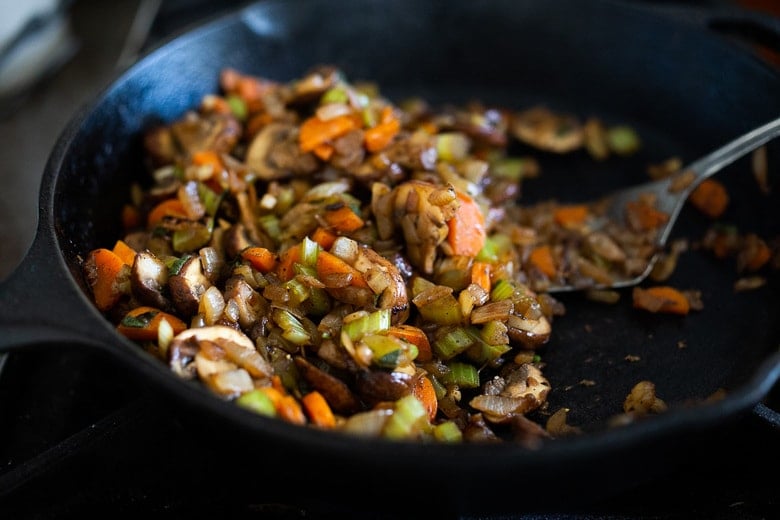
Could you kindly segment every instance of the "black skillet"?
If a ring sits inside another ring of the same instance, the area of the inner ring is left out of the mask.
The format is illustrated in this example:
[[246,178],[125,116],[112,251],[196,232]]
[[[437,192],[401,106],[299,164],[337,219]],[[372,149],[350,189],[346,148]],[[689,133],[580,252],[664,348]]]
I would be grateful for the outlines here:
[[[629,3],[564,1],[544,2],[307,0],[302,2],[264,1],[190,32],[156,49],[123,74],[71,121],[51,153],[42,182],[37,236],[23,263],[0,288],[0,349],[85,347],[114,358],[116,369],[135,372],[141,384],[194,426],[225,441],[228,456],[244,456],[257,474],[287,475],[292,486],[349,501],[386,501],[388,509],[403,505],[422,488],[443,511],[527,511],[559,500],[598,497],[666,471],[711,446],[712,432],[730,426],[762,404],[779,376],[780,288],[775,274],[762,289],[735,295],[731,288],[736,276],[735,265],[696,250],[684,256],[670,284],[702,290],[705,310],[683,317],[649,315],[630,308],[628,291],[617,306],[596,305],[575,294],[561,296],[568,314],[555,321],[552,341],[541,350],[551,384],[550,411],[570,407],[569,422],[584,429],[583,436],[549,442],[536,451],[514,445],[400,445],[324,433],[258,417],[220,400],[196,384],[184,383],[116,331],[93,307],[81,276],[80,261],[90,249],[112,243],[119,235],[118,207],[128,198],[130,181],[145,177],[139,133],[154,122],[172,120],[217,88],[218,71],[226,66],[281,81],[296,78],[318,63],[336,63],[350,79],[374,80],[391,99],[418,94],[436,103],[478,101],[519,109],[536,103],[635,127],[644,143],[638,155],[595,164],[584,153],[567,156],[537,155],[543,167],[542,177],[524,183],[521,203],[545,199],[580,200],[644,179],[646,165],[676,155],[687,161],[780,114],[780,74],[703,26],[682,23]],[[749,160],[740,161],[719,175],[732,192],[732,202],[724,220],[767,237],[778,235],[778,189],[763,197],[751,177]],[[620,428],[606,427],[632,386],[641,379],[651,380],[672,409],[667,414]],[[709,222],[688,207],[675,236],[701,237]],[[725,399],[705,405],[700,402],[721,388],[728,390]],[[780,160],[777,147],[770,146],[770,165]],[[770,181],[780,186],[776,167]],[[517,145],[516,153],[537,153]]]

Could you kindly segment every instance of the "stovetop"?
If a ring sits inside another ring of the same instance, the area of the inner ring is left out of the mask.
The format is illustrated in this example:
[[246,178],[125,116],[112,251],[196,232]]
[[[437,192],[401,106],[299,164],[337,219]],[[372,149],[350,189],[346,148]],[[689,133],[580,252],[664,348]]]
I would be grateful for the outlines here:
[[[276,482],[252,466],[253,462],[212,443],[194,431],[137,380],[112,361],[89,352],[40,350],[14,353],[0,359],[0,515],[4,518],[60,518],[88,512],[110,511],[112,516],[154,514],[176,517],[219,514],[223,517],[296,518],[397,518],[377,504],[375,508],[350,509],[347,501],[309,497],[292,482]],[[713,432],[711,456],[693,460],[651,480],[585,504],[569,505],[563,497],[556,510],[528,512],[534,497],[524,498],[517,511],[499,518],[612,519],[673,519],[677,518],[760,519],[777,517],[780,510],[776,464],[780,459],[780,429],[753,414],[729,430]],[[247,3],[169,0],[160,2],[137,2],[157,10],[144,40],[148,46],[200,18]],[[412,511],[403,518],[416,517]]]

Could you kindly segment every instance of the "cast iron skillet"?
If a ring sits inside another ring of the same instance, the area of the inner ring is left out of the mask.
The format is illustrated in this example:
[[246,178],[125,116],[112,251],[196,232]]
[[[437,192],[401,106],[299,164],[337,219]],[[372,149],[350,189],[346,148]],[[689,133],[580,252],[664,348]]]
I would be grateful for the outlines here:
[[[0,348],[89,348],[113,357],[117,370],[130,370],[197,428],[228,436],[231,456],[248,456],[248,464],[280,464],[300,486],[347,500],[384,500],[388,508],[408,502],[399,498],[419,487],[435,489],[436,507],[462,511],[527,510],[564,498],[601,496],[673,467],[699,449],[713,449],[707,442],[715,429],[736,422],[763,401],[780,375],[778,310],[780,299],[777,275],[758,291],[735,295],[730,287],[736,278],[735,265],[696,251],[684,256],[670,284],[701,289],[706,309],[686,317],[654,316],[630,309],[628,292],[618,306],[598,306],[577,295],[562,295],[568,314],[555,321],[552,341],[541,351],[551,383],[550,411],[570,407],[569,422],[586,430],[583,436],[549,442],[536,451],[513,445],[420,446],[350,438],[260,418],[222,401],[198,385],[182,381],[122,336],[94,309],[81,275],[80,261],[90,249],[112,243],[119,235],[118,208],[128,197],[131,180],[144,178],[139,132],[157,121],[171,121],[215,89],[222,66],[284,81],[299,76],[318,63],[339,65],[349,78],[375,80],[391,99],[416,94],[438,103],[476,100],[519,109],[537,103],[636,127],[643,139],[643,150],[632,159],[615,158],[597,166],[582,153],[564,157],[536,154],[544,167],[542,178],[526,181],[521,201],[586,199],[618,186],[643,180],[645,166],[676,154],[687,161],[780,114],[780,75],[766,65],[702,27],[675,22],[638,7],[615,2],[418,1],[309,0],[304,2],[265,1],[196,29],[156,49],[123,74],[71,121],[51,153],[42,182],[37,236],[25,260],[0,290],[2,310]],[[726,220],[769,237],[778,234],[778,190],[761,197],[745,159],[720,175],[733,194]],[[605,426],[632,386],[641,379],[650,379],[673,410],[660,416],[613,430]],[[700,238],[710,222],[687,208],[676,235]],[[729,392],[719,402],[694,405],[722,387]],[[780,159],[773,145],[769,161]],[[536,153],[518,146],[517,153]]]

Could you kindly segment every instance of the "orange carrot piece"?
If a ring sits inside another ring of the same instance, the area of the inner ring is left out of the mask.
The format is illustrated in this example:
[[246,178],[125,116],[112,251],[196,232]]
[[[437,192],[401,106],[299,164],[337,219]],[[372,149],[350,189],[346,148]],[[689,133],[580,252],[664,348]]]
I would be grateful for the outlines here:
[[330,231],[322,227],[318,227],[310,238],[324,249],[329,250],[335,241],[338,236]]
[[331,428],[335,427],[336,423],[335,417],[330,406],[321,393],[315,390],[303,396],[301,401],[305,411],[311,422],[315,425],[326,428]]
[[328,225],[333,229],[338,232],[348,233],[359,229],[365,225],[365,221],[349,207],[345,205],[332,210],[326,210],[322,217]]
[[364,136],[364,140],[365,146],[368,151],[373,153],[378,152],[387,147],[400,130],[400,121],[394,117],[391,107],[386,107],[382,110],[381,121],[379,124],[365,131]]
[[95,303],[98,309],[102,311],[109,310],[118,302],[122,295],[119,285],[121,274],[128,268],[122,258],[112,251],[104,248],[98,248],[89,253],[85,262],[85,269],[87,278],[92,291]]
[[746,244],[740,253],[740,256],[746,259],[744,268],[750,271],[758,271],[770,261],[772,253],[770,248],[764,240],[753,234],[749,234],[745,240]]
[[681,291],[669,286],[655,286],[644,289],[640,287],[635,287],[632,294],[634,307],[652,312],[670,313],[682,315],[688,314],[690,310],[690,304],[687,298]]
[[141,224],[141,216],[139,210],[134,206],[130,204],[124,204],[122,210],[121,215],[121,219],[123,227],[125,231],[129,231],[138,228]]
[[288,422],[301,425],[306,424],[306,417],[300,404],[293,395],[283,395],[277,407],[277,412],[282,419]]
[[416,346],[419,351],[415,361],[422,362],[429,362],[432,358],[432,349],[428,337],[422,329],[408,324],[402,324],[393,326],[388,329],[388,335],[401,339]]
[[558,224],[565,227],[580,225],[585,222],[590,213],[588,208],[585,204],[569,205],[561,206],[555,209],[553,215],[554,221]]
[[224,168],[223,162],[218,153],[212,150],[201,150],[194,153],[192,157],[192,164],[199,166],[212,166],[212,173],[217,173],[223,170]]
[[667,213],[658,210],[650,204],[635,200],[626,203],[626,211],[629,222],[633,224],[639,231],[648,231],[656,229],[668,221],[669,217]]
[[149,213],[147,217],[147,224],[150,228],[154,227],[166,217],[173,217],[185,219],[187,218],[187,213],[181,201],[177,198],[173,198],[164,200],[155,206]]
[[453,218],[447,221],[448,229],[447,241],[451,248],[454,255],[476,256],[484,246],[486,238],[485,218],[478,204],[468,195],[459,191],[455,191],[460,203]]
[[290,281],[295,275],[294,263],[300,263],[301,257],[301,246],[299,244],[291,247],[281,254],[276,269],[276,271],[282,281]]
[[319,158],[324,161],[327,161],[331,158],[335,151],[335,148],[331,145],[327,143],[323,143],[318,145],[313,149],[313,153]]
[[163,319],[172,327],[174,335],[175,335],[187,329],[187,325],[177,317],[173,315],[152,307],[142,306],[131,310],[125,315],[125,319],[130,318],[138,318],[145,314],[150,314],[149,319],[145,326],[141,327],[135,327],[123,324],[121,321],[117,327],[117,331],[129,339],[136,341],[153,341],[158,339],[158,333],[160,325]]
[[545,244],[534,248],[529,255],[529,262],[547,276],[547,277],[552,278],[556,275],[557,270],[555,265],[556,263],[549,245]]
[[315,116],[311,117],[303,122],[300,127],[299,134],[299,145],[301,150],[305,152],[309,152],[314,150],[320,145],[345,134],[352,130],[361,127],[362,121],[354,115],[346,114],[324,121]]
[[420,376],[414,383],[412,387],[412,393],[424,406],[428,413],[429,420],[433,421],[435,419],[438,409],[438,402],[433,384],[427,376]]
[[321,278],[329,275],[338,274],[352,274],[350,285],[358,287],[368,287],[362,273],[350,265],[340,258],[326,251],[320,251],[317,256],[316,269],[318,274]]
[[710,178],[702,181],[700,185],[695,188],[689,197],[690,202],[700,211],[709,217],[714,219],[720,217],[724,212],[729,202],[729,195],[724,185],[720,181]]
[[267,273],[273,271],[277,262],[275,254],[266,248],[262,247],[250,247],[241,252],[241,257],[246,260],[256,269],[262,273]]
[[117,240],[112,250],[115,254],[121,258],[126,265],[132,266],[136,256],[137,252],[133,249],[126,243],[122,240]]
[[472,265],[471,274],[471,282],[482,287],[485,291],[489,293],[492,286],[490,277],[492,269],[492,265],[488,262],[474,261]]

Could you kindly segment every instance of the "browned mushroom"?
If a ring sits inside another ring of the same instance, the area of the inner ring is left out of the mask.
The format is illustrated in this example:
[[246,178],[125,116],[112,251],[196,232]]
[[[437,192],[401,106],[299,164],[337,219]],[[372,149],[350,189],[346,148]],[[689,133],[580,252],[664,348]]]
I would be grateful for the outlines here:
[[177,274],[169,277],[168,285],[172,299],[176,309],[181,316],[189,318],[197,313],[200,300],[203,293],[212,285],[203,273],[201,261],[199,256],[192,256],[182,264]]
[[578,119],[570,115],[555,113],[544,107],[534,107],[516,114],[512,117],[511,132],[520,141],[542,150],[558,153],[570,152],[584,146],[584,132],[581,124]]
[[313,154],[301,152],[297,139],[297,128],[294,124],[282,123],[271,123],[263,128],[254,138],[248,148],[245,159],[247,166],[256,173],[259,178],[265,181],[309,174],[317,170],[319,163]]
[[170,310],[172,305],[167,296],[163,294],[163,289],[166,285],[168,281],[168,269],[164,262],[149,251],[141,251],[135,257],[131,272],[131,289],[132,293],[139,302],[154,307],[165,310]]

